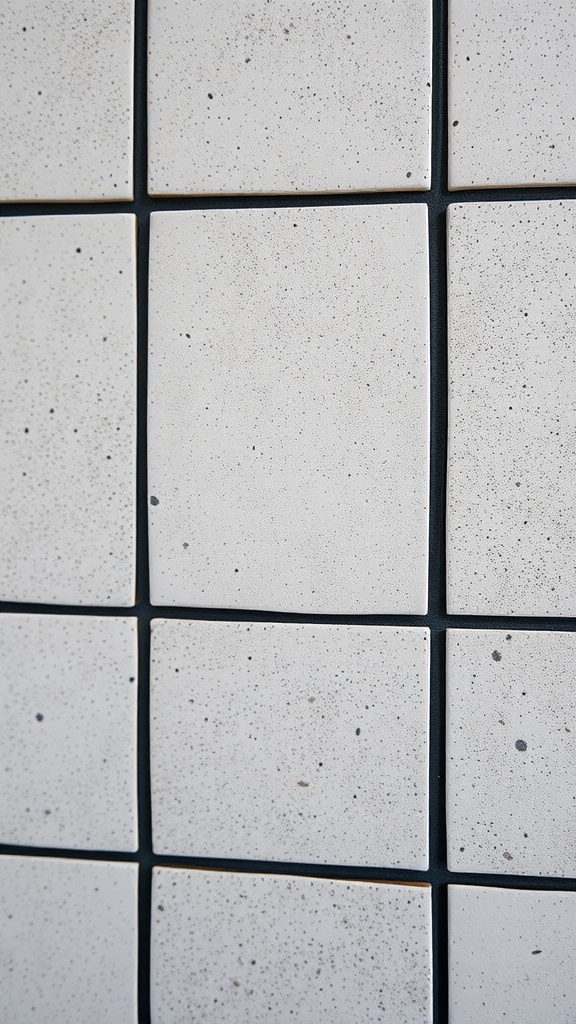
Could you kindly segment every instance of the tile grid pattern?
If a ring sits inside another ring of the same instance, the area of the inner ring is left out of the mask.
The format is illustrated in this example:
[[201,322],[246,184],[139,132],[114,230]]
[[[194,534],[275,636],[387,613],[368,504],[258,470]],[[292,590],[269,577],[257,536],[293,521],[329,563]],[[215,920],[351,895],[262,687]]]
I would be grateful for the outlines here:
[[[4,603],[0,610],[9,613],[77,614],[107,616],[123,615],[136,616],[139,626],[138,788],[140,841],[138,854],[115,854],[0,846],[0,854],[64,857],[89,860],[136,861],[139,865],[139,1024],[149,1024],[149,963],[152,866],[159,864],[297,874],[352,879],[430,882],[433,894],[433,953],[434,1021],[439,1024],[447,1019],[447,883],[527,889],[576,890],[575,879],[461,873],[449,874],[446,865],[444,792],[445,710],[445,633],[447,628],[468,628],[571,631],[576,625],[572,618],[504,618],[446,615],[444,521],[447,412],[445,210],[450,203],[576,198],[576,187],[447,191],[447,0],[434,0],[432,162],[432,187],[430,193],[399,193],[263,197],[222,197],[195,199],[149,199],[146,188],[146,75],[147,29],[146,0],[136,0],[134,201],[129,203],[59,204],[56,212],[64,214],[133,212],[138,220],[138,419],[137,582],[138,604],[132,609],[43,606]],[[253,207],[397,203],[426,202],[430,220],[431,311],[431,480],[429,610],[426,617],[289,615],[173,608],[152,608],[149,601],[147,538],[146,427],[148,248],[150,212],[154,210],[225,209]],[[371,868],[367,869],[228,861],[158,856],[152,854],[149,759],[149,695],[150,620],[159,618],[350,623],[373,625],[427,625],[431,631],[430,867],[427,872]],[[4,216],[54,214],[53,204],[12,204],[1,209]]]

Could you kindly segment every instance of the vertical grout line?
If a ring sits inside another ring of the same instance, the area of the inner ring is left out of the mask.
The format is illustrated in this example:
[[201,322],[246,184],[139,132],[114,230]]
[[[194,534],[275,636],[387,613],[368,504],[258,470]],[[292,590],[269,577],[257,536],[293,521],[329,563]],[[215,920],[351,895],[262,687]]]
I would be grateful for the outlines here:
[[152,848],[150,785],[149,741],[149,700],[150,628],[149,623],[139,620],[139,653],[138,760],[139,850],[138,856],[139,868],[138,903],[138,1005],[139,1009],[138,1018],[139,1024],[150,1024],[150,940],[151,916]]
[[135,0],[134,133],[134,202],[138,225],[137,252],[137,494],[136,504],[137,542],[136,562],[139,665],[138,674],[138,803],[139,825],[138,944],[138,1024],[150,1024],[150,944],[152,853],[149,702],[150,667],[149,578],[147,511],[147,346],[148,307],[149,209],[147,186],[147,0]]
[[446,883],[445,776],[445,629],[446,622],[445,519],[447,431],[446,272],[445,209],[447,198],[447,50],[448,0],[433,0],[432,143],[432,184],[429,203],[430,317],[430,500],[429,609],[428,620],[431,630],[429,801],[430,857],[429,877],[432,887],[432,939],[433,1019],[436,1024],[445,1024],[447,1019],[448,987]]

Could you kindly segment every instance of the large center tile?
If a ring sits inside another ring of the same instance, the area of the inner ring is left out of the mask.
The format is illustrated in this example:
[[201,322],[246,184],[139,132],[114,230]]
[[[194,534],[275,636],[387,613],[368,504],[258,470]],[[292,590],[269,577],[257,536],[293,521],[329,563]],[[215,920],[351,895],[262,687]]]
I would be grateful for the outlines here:
[[291,612],[424,614],[427,606],[428,488],[428,329],[427,211],[423,204],[292,209],[255,209],[153,214],[151,247],[149,407],[149,473],[151,596],[153,604],[286,610]]

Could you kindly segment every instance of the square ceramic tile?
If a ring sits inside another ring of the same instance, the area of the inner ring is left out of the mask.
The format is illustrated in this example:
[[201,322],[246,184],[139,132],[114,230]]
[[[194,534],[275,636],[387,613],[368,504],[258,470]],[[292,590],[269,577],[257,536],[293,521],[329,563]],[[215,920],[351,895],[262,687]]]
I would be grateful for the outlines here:
[[137,850],[137,768],[136,764],[137,666],[136,620],[73,616],[1,615],[0,624],[0,773],[6,784],[0,791],[0,843],[87,850],[130,851]]
[[201,1020],[209,1024],[314,1022],[320,1024],[364,1024],[368,1021],[385,1021],[394,1024],[426,1024],[431,1021],[431,982],[430,887],[341,881],[303,877],[224,873],[161,868],[154,870],[152,905],[152,935],[151,970],[152,1024],[180,1024],[185,1020]]
[[576,350],[574,343],[576,296],[576,201],[461,204],[449,208],[449,402],[447,563],[448,612],[480,615],[576,616],[576,530],[574,520],[576,492],[573,451],[576,426]]
[[137,1024],[137,865],[29,857],[0,857],[0,944],[3,980],[0,989],[0,1019],[11,1024],[89,1024]]
[[576,182],[576,136],[574,124],[574,104],[576,5],[555,0],[466,0],[450,0],[449,59],[449,188],[570,184]]
[[576,1018],[576,975],[574,969],[574,950],[576,943],[576,893],[458,886],[449,887],[450,1024],[510,1024],[515,1021],[530,1024],[569,1024]]
[[0,436],[3,466],[3,514],[0,535],[0,600],[56,604],[131,606],[134,602],[135,568],[136,334],[135,281],[135,218],[131,215],[16,217],[0,220]]
[[75,0],[3,0],[0,16],[0,90],[3,98],[0,126],[2,145],[0,160],[0,201],[79,201],[124,200],[132,198],[134,0],[104,0],[90,4]]
[[425,614],[427,605],[428,489],[428,309],[427,211],[424,203],[392,206],[225,210],[152,214],[149,395],[149,472],[151,591],[153,604],[280,610],[292,612]]
[[472,630],[449,630],[447,668],[447,791],[448,865],[450,870],[514,874],[576,876],[575,762],[576,758],[576,692],[573,681],[576,670],[576,633]]
[[157,853],[264,860],[380,865],[426,870],[428,862],[427,836],[428,760],[428,629],[155,620],[152,631],[151,679],[151,746],[154,849]]
[[151,0],[149,11],[149,191],[155,195],[203,193],[275,193],[424,189],[430,188],[431,6],[430,0],[353,0],[324,5],[295,0],[271,4],[264,0],[248,3],[199,0],[192,4],[171,0]]

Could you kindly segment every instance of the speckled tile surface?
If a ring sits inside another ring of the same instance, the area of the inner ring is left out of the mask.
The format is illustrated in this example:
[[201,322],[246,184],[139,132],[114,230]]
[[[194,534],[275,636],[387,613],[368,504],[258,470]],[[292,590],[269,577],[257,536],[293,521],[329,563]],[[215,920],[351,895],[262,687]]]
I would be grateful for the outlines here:
[[137,849],[136,737],[137,677],[136,619],[71,616],[0,615],[0,773],[6,784],[0,789],[0,843],[82,850],[133,851]]
[[154,870],[152,908],[152,1024],[175,1024],[194,1018],[215,1024],[243,1021],[258,1024],[263,1021],[356,1024],[379,1020],[388,1024],[427,1024],[431,1019],[430,963],[430,887],[351,883],[303,877],[224,873],[158,868]]
[[576,428],[576,352],[573,341],[576,324],[576,201],[520,202],[508,203],[470,203],[449,208],[449,307],[448,311],[449,385],[447,606],[451,614],[575,616],[576,532],[573,515],[576,491],[572,437]]
[[153,604],[332,613],[425,613],[427,605],[428,493],[428,331],[427,213],[423,205],[258,209],[152,214],[151,251],[149,399],[149,496],[151,600]]
[[576,746],[576,691],[573,684],[576,664],[576,634],[567,632],[464,630],[449,630],[447,654],[447,791],[448,867],[452,871],[576,877],[576,824],[574,802]]
[[576,1018],[576,978],[574,970],[574,950],[576,943],[576,892],[518,890],[450,885],[449,894],[450,1024],[508,1024],[512,1021],[524,1024],[568,1024]]
[[137,866],[132,864],[26,857],[0,857],[0,960],[3,978],[0,988],[0,1019],[10,1024],[82,1024],[137,1024],[136,989],[137,967]]
[[576,141],[574,111],[574,82],[576,75],[576,5],[555,0],[485,0],[450,0],[449,106],[449,188],[571,184],[576,183]]
[[0,201],[88,201],[132,199],[132,185],[134,0],[103,0],[89,5],[80,0],[3,0],[0,16],[0,90],[3,100],[0,116]]
[[0,536],[0,600],[53,604],[130,606],[134,603],[135,569],[136,374],[135,217],[124,215],[21,217],[0,219],[0,442],[3,466],[3,506]]
[[159,853],[209,857],[403,867],[425,870],[428,862],[427,833],[428,765],[428,630],[368,627],[155,620],[152,629],[152,682],[151,743],[154,849]]
[[192,5],[173,0],[152,0],[149,9],[149,191],[155,195],[206,193],[278,193],[426,189],[430,188],[431,0],[376,0],[309,4],[299,0],[269,4],[262,0],[230,4],[221,0],[198,0]]

